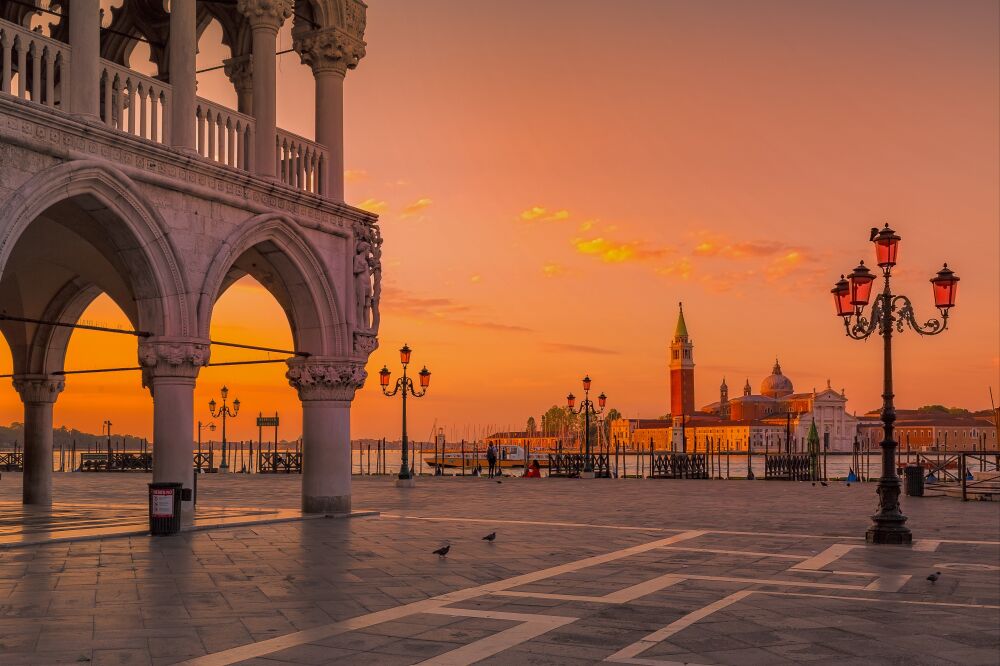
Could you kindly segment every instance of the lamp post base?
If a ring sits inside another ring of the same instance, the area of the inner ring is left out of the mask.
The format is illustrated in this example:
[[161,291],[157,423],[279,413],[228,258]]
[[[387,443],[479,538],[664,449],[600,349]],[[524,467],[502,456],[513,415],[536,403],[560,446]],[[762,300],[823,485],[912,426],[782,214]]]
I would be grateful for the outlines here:
[[412,477],[408,478],[397,478],[395,482],[395,486],[401,488],[412,488],[416,486],[416,479]]
[[591,471],[582,471],[579,478],[584,479],[594,479],[595,477],[595,472]]
[[898,545],[907,545],[912,544],[912,534],[910,530],[902,525],[894,526],[872,525],[866,532],[866,542],[873,544]]

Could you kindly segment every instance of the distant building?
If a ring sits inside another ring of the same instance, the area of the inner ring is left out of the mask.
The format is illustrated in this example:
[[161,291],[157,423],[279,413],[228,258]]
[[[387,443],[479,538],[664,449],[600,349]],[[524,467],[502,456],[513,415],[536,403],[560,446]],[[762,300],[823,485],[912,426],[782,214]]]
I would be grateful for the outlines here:
[[[901,451],[998,451],[996,420],[988,416],[967,414],[954,414],[936,411],[914,410],[896,410],[894,436]],[[879,410],[874,410],[864,415],[867,427],[862,428],[862,439],[874,449],[880,444],[883,434]]]
[[682,304],[679,304],[679,313],[674,337],[670,347],[669,371],[670,375],[670,396],[671,414],[677,416],[684,414],[689,415],[694,412],[695,398],[694,388],[695,384],[693,353],[693,344],[689,337],[684,316]]
[[610,425],[610,441],[613,450],[616,442],[620,450],[630,451],[643,450],[648,451],[651,441],[655,450],[661,451],[670,450],[670,445],[672,421],[668,419],[627,419],[623,418],[612,421]]
[[507,431],[494,433],[484,438],[485,445],[493,444],[497,446],[518,446],[531,450],[546,450],[556,451],[562,441],[559,437],[537,434],[530,434],[525,431]]

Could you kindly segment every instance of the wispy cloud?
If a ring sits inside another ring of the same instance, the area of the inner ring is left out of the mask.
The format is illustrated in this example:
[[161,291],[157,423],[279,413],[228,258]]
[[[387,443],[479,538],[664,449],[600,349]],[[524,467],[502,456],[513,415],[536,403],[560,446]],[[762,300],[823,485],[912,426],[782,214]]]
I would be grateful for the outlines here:
[[405,218],[416,216],[433,204],[432,198],[422,197],[411,203],[406,205],[402,209],[401,217]]
[[603,261],[609,263],[620,263],[632,261],[644,261],[658,259],[671,254],[671,249],[663,247],[652,246],[644,241],[618,241],[600,236],[587,239],[577,238],[571,241],[574,247],[579,253],[598,257]]
[[382,214],[388,209],[388,205],[385,201],[369,198],[357,204],[356,203],[357,208],[376,214]]
[[698,256],[709,257],[718,257],[734,259],[748,259],[762,257],[769,257],[795,250],[792,246],[776,241],[742,240],[732,240],[724,236],[702,232],[701,238],[693,249],[693,253]]
[[395,315],[409,317],[425,321],[434,320],[466,328],[491,330],[505,332],[532,332],[533,329],[511,322],[491,319],[480,314],[472,306],[447,297],[428,297],[387,284],[383,289],[381,297],[381,305],[383,313],[391,313]]
[[579,353],[601,355],[614,355],[619,353],[618,351],[602,348],[590,346],[567,343],[551,342],[543,342],[542,346],[546,351],[560,353],[558,352]]
[[368,172],[363,169],[346,169],[344,172],[344,176],[345,182],[351,183],[358,182],[368,179]]
[[542,271],[543,275],[548,278],[554,278],[565,274],[566,270],[563,266],[555,263],[548,263],[542,266]]
[[542,222],[563,221],[569,219],[570,214],[567,210],[563,209],[554,210],[539,206],[534,206],[521,212],[519,216],[522,221],[535,221]]

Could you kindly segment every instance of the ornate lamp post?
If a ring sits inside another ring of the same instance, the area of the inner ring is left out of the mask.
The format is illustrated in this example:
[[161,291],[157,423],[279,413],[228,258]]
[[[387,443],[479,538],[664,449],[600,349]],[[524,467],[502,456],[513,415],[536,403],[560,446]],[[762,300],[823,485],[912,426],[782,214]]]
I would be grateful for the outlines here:
[[224,472],[228,470],[227,454],[227,447],[226,422],[227,418],[233,418],[237,416],[240,407],[240,403],[239,399],[234,399],[231,409],[227,404],[229,389],[224,385],[221,390],[222,404],[216,410],[217,404],[214,399],[210,400],[209,407],[212,418],[221,418],[222,422],[221,428],[222,434],[222,460],[218,468],[220,472]]
[[873,228],[870,240],[875,244],[877,263],[882,270],[883,291],[876,295],[869,317],[864,311],[870,300],[873,283],[877,277],[862,262],[846,278],[842,276],[832,289],[837,315],[843,318],[847,335],[856,340],[866,339],[876,332],[883,338],[884,374],[882,420],[883,425],[882,468],[878,484],[879,505],[865,538],[869,543],[892,544],[908,544],[912,542],[911,532],[905,525],[906,519],[899,507],[900,481],[896,471],[896,443],[893,436],[895,413],[893,401],[892,359],[891,344],[893,328],[900,334],[906,325],[920,335],[936,335],[947,329],[949,309],[955,305],[955,296],[959,279],[946,265],[931,280],[935,304],[941,315],[941,319],[930,319],[921,325],[916,319],[911,301],[906,296],[893,294],[891,288],[891,271],[896,262],[900,237],[886,224],[882,230]]
[[388,390],[391,372],[385,365],[380,372],[380,385],[385,396],[392,397],[401,392],[402,396],[402,441],[401,464],[398,481],[404,483],[396,485],[410,485],[413,477],[408,456],[407,415],[406,401],[408,393],[416,399],[424,396],[429,385],[431,373],[425,366],[418,374],[421,389],[418,393],[415,389],[412,379],[407,376],[407,369],[412,351],[405,343],[399,351],[401,363],[403,367],[403,376],[397,380],[393,391]]
[[593,403],[589,398],[589,392],[592,382],[588,374],[582,381],[585,397],[579,408],[575,408],[576,397],[571,393],[567,396],[567,403],[569,411],[576,415],[583,413],[585,417],[585,450],[584,467],[581,478],[593,478],[594,472],[591,457],[590,430],[590,416],[602,414],[605,410],[607,397],[603,392],[598,397],[599,409],[595,408]]
[[[201,433],[203,429],[207,429],[211,432],[214,432],[216,430],[216,426],[214,422],[204,424],[199,420],[197,424],[198,436],[198,449],[199,457],[202,452],[202,446]],[[199,467],[200,465],[200,458],[199,460]]]

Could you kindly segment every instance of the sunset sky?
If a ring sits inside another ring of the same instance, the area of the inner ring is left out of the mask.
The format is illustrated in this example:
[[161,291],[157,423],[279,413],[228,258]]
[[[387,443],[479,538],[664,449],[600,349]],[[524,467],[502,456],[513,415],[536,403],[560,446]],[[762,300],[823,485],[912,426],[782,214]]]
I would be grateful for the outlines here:
[[[888,221],[902,237],[896,283],[924,319],[935,315],[928,281],[946,260],[962,279],[949,332],[929,339],[908,332],[896,338],[897,406],[937,403],[983,409],[1000,387],[1000,70],[997,3],[993,0],[854,2],[566,1],[369,0],[366,57],[346,79],[347,202],[379,213],[385,241],[381,344],[369,363],[370,381],[354,402],[353,436],[398,438],[399,401],[380,396],[376,372],[385,363],[398,374],[398,349],[405,341],[414,349],[413,362],[434,372],[429,395],[411,406],[410,436],[426,439],[435,420],[452,439],[522,425],[579,387],[585,372],[626,416],[656,417],[668,412],[666,355],[681,300],[695,347],[697,404],[715,401],[723,375],[737,391],[748,377],[756,393],[777,357],[798,391],[845,387],[849,409],[860,413],[880,406],[881,345],[849,341],[832,311],[829,288],[861,259],[874,264],[868,229]],[[135,373],[70,377],[55,409],[55,422],[95,432],[107,417],[118,432],[150,435],[152,402]],[[196,416],[208,417],[206,404],[226,382],[246,412],[230,424],[233,438],[256,436],[252,415],[279,410],[287,438],[299,435],[298,401],[277,364],[239,369],[203,369],[196,392]],[[292,344],[287,322],[269,294],[247,278],[224,295],[215,311],[213,338],[279,346]],[[279,126],[312,137],[312,75],[292,54],[279,57]],[[67,369],[136,364],[135,340],[77,332],[71,344]],[[202,76],[199,93],[235,106],[235,95],[221,72]],[[199,67],[215,66],[224,57],[214,25],[202,39]],[[0,423],[22,420],[20,401],[6,382],[0,392]],[[125,317],[103,296],[84,318],[125,325]],[[215,349],[213,361],[261,357],[252,353]],[[10,356],[0,348],[0,371],[9,372]],[[278,48],[291,46],[287,28]]]

